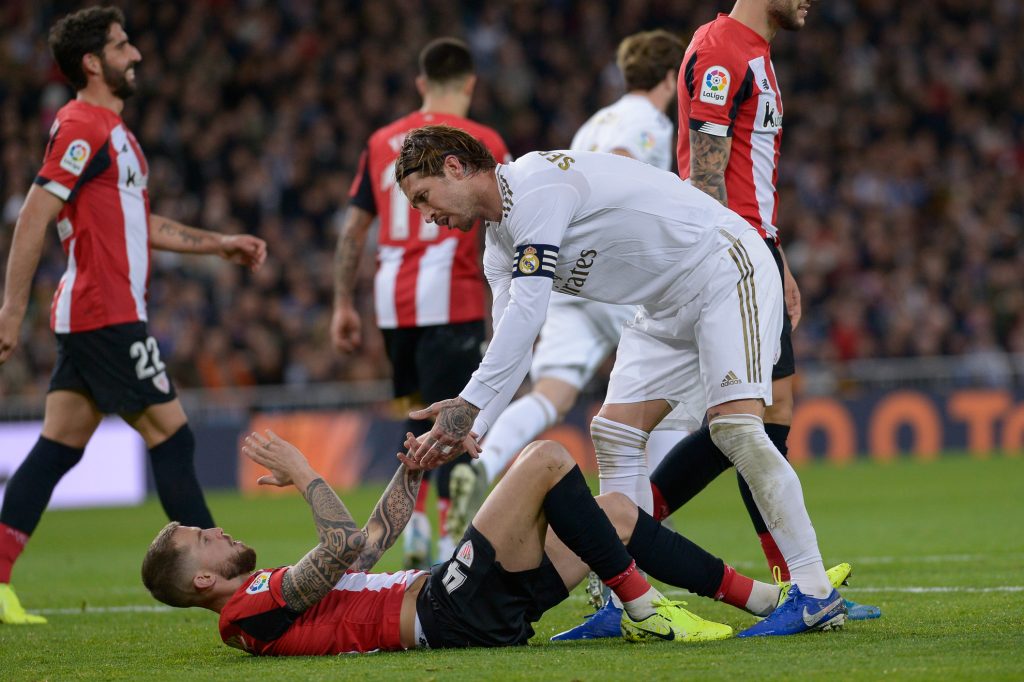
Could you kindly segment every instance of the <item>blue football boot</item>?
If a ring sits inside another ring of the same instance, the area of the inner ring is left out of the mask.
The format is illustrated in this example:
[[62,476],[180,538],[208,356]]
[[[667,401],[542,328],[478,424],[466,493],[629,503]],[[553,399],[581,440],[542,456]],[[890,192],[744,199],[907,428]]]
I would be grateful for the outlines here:
[[789,590],[786,600],[762,621],[739,633],[736,637],[773,636],[791,635],[816,630],[828,630],[841,628],[846,618],[846,608],[842,597],[834,587],[828,596],[822,599],[817,599],[804,595],[794,584]]
[[623,610],[615,606],[612,600],[608,600],[602,608],[587,616],[583,623],[571,629],[551,637],[551,641],[569,641],[608,638],[622,638],[621,622]]
[[843,600],[847,610],[847,620],[855,621],[876,619],[881,617],[881,612],[880,607],[872,605],[862,604],[849,600]]

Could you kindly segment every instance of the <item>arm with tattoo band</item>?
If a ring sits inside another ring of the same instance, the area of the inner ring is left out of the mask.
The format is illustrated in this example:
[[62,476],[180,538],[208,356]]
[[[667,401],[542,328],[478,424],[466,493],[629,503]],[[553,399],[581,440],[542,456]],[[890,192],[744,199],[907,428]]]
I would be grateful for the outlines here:
[[223,234],[191,227],[169,218],[151,213],[149,223],[149,236],[150,246],[155,249],[184,253],[217,255],[227,261],[246,266],[255,271],[262,265],[266,257],[266,245],[263,239],[250,235],[242,234]]
[[690,144],[690,177],[692,185],[716,199],[724,206],[728,206],[725,175],[731,152],[731,138],[690,130],[689,134]]

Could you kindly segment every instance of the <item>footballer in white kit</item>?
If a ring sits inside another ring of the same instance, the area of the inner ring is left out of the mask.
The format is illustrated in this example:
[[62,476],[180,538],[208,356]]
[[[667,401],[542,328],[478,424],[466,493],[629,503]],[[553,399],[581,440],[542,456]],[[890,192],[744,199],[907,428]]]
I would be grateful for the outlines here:
[[487,221],[484,269],[493,293],[494,335],[481,364],[459,396],[410,414],[414,418],[435,417],[434,425],[412,456],[421,466],[434,467],[467,449],[476,453],[474,433],[480,437],[508,403],[530,367],[533,344],[543,324],[553,291],[602,302],[642,306],[634,321],[623,331],[604,406],[590,425],[598,459],[629,473],[646,472],[645,448],[648,434],[676,406],[695,428],[707,414],[713,441],[749,483],[754,499],[769,522],[798,589],[825,606],[819,613],[841,621],[842,599],[828,582],[797,476],[766,435],[761,417],[771,400],[771,369],[778,351],[782,320],[782,288],[771,252],[754,229],[742,218],[674,175],[619,155],[567,150],[531,153],[510,164],[497,165],[485,147],[465,132],[445,126],[426,126],[408,134],[396,164],[396,182],[429,222],[466,231],[478,218]]

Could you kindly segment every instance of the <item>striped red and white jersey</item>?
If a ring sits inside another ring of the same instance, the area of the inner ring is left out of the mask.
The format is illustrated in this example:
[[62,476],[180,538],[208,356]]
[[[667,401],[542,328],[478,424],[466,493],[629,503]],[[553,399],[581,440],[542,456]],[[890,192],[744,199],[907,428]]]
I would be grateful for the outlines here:
[[358,172],[350,191],[351,204],[376,215],[379,220],[376,274],[374,284],[375,308],[378,326],[383,329],[431,326],[480,320],[484,317],[486,290],[481,270],[479,225],[469,232],[444,229],[433,223],[427,223],[409,203],[394,178],[394,167],[406,133],[424,125],[447,124],[464,130],[484,143],[499,163],[508,162],[510,156],[502,139],[493,129],[458,116],[434,113],[415,112],[376,131],[371,137],[361,157]]
[[58,216],[57,227],[62,246],[68,258],[67,268],[58,285],[51,307],[51,328],[57,333],[78,332],[147,319],[146,299],[149,270],[149,201],[147,188],[148,166],[138,141],[117,114],[108,109],[74,99],[59,110],[51,130],[43,165],[34,182],[65,202]]
[[783,113],[782,100],[771,59],[769,43],[755,31],[725,14],[720,14],[715,20],[698,28],[685,54],[679,77],[678,111],[680,132],[677,144],[677,157],[680,175],[685,179],[690,175],[689,130],[732,138],[731,151],[725,176],[728,205],[758,230],[762,237],[777,240],[777,184]]
[[293,611],[287,607],[281,589],[283,577],[290,567],[258,570],[235,592],[221,611],[219,625],[222,640],[227,644],[256,655],[321,655],[401,649],[400,630],[401,607],[406,590],[421,576],[427,575],[425,571],[409,570],[393,573],[347,572],[325,597],[304,612]]

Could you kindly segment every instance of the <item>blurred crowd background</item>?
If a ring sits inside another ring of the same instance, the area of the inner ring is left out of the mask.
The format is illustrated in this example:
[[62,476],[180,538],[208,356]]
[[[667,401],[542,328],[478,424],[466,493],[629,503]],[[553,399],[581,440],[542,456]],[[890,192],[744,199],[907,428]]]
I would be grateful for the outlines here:
[[[471,116],[503,134],[513,154],[565,146],[589,114],[622,94],[613,54],[621,37],[660,26],[688,39],[697,26],[730,9],[732,2],[544,0],[426,0],[320,1],[198,0],[189,2],[125,3],[128,33],[142,54],[139,92],[123,113],[149,158],[152,210],[193,225],[228,232],[253,232],[269,242],[268,265],[255,275],[213,259],[155,253],[150,292],[150,325],[179,388],[290,384],[381,378],[390,372],[379,337],[371,328],[373,258],[365,258],[360,288],[368,330],[362,353],[338,355],[329,343],[335,239],[360,151],[372,130],[420,106],[413,82],[418,51],[434,36],[456,35],[471,44],[480,77]],[[804,317],[795,336],[799,364],[843,363],[860,358],[952,355],[997,358],[1024,351],[1024,49],[1024,5],[1017,0],[898,2],[890,0],[825,0],[814,4],[802,33],[779,33],[771,48],[785,104],[779,218],[783,244],[803,293]],[[0,4],[0,269],[4,269],[17,213],[38,168],[54,114],[73,94],[54,68],[45,39],[50,24],[82,2]],[[56,350],[48,325],[48,303],[66,263],[54,231],[42,257],[20,348],[0,372],[0,396],[44,394]]]

